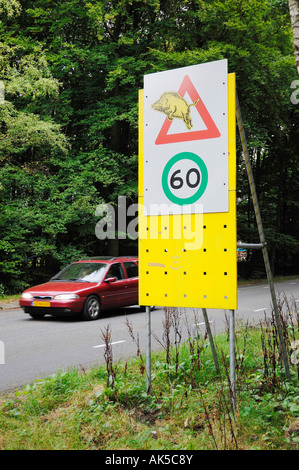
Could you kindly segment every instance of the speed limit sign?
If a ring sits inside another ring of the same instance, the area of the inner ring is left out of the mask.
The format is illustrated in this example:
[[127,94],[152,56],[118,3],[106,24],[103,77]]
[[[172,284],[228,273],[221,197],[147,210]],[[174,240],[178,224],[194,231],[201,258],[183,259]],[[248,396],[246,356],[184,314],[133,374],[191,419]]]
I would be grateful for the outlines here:
[[144,90],[139,90],[139,187],[138,191],[139,209],[138,225],[139,235],[138,251],[139,255],[139,304],[169,307],[228,309],[237,309],[236,192],[236,120],[235,116],[236,102],[235,74],[227,74],[227,61],[218,61],[205,64],[148,75],[144,78]]
[[169,201],[182,206],[183,205],[195,203],[199,200],[204,193],[208,182],[208,173],[207,168],[203,160],[196,154],[189,152],[181,152],[170,159],[165,166],[162,175],[162,185],[164,193]]
[[148,215],[154,215],[171,213],[180,214],[184,208],[184,213],[208,212],[228,212],[228,133],[227,60],[221,60],[198,65],[146,75],[144,79],[144,206]]

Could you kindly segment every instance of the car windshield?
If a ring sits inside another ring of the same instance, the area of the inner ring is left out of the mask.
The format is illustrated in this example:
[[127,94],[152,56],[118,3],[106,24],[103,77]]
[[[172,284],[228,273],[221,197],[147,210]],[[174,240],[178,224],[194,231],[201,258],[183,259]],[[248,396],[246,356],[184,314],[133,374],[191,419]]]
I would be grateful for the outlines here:
[[89,263],[83,262],[85,263],[75,263],[68,266],[61,271],[55,276],[51,279],[54,281],[62,280],[63,281],[92,282],[99,282],[102,280],[107,264],[105,263]]

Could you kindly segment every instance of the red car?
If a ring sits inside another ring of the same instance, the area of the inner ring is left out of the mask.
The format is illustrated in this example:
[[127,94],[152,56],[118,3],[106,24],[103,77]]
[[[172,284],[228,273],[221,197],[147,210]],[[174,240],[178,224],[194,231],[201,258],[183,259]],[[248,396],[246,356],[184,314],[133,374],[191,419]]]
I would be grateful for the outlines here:
[[34,318],[40,318],[47,314],[53,315],[80,314],[87,320],[95,320],[99,318],[102,310],[110,309],[138,304],[138,257],[101,257],[85,259],[68,265],[48,282],[29,288],[23,292],[19,302],[24,311]]

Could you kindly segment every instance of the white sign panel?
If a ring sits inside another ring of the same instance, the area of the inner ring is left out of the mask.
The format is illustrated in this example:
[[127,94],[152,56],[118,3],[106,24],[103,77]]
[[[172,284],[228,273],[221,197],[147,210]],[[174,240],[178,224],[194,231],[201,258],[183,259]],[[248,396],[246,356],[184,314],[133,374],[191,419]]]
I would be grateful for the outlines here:
[[161,72],[144,76],[144,205],[146,215],[163,215],[167,214],[228,212],[228,118],[227,59],[213,62]]

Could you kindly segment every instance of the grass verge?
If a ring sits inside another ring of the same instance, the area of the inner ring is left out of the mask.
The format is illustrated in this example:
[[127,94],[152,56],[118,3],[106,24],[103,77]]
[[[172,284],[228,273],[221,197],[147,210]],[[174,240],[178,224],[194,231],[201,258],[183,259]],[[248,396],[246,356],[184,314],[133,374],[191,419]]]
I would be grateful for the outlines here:
[[[273,316],[254,328],[239,324],[236,333],[236,409],[232,405],[229,372],[229,345],[227,332],[214,338],[222,373],[217,376],[208,340],[200,335],[191,335],[188,341],[183,344],[178,340],[181,315],[176,309],[166,309],[163,336],[164,352],[152,355],[152,393],[147,395],[144,360],[131,325],[127,325],[137,346],[137,357],[125,363],[113,363],[112,351],[107,341],[106,365],[86,371],[82,369],[61,370],[56,374],[0,397],[0,450],[38,450],[201,450],[205,449],[230,450],[244,449],[281,450],[299,449],[299,411],[298,366],[291,363],[291,381],[285,381]],[[299,336],[299,311],[285,299],[279,303],[284,333],[290,358],[294,357],[294,342]],[[108,329],[103,335],[112,333]]]

